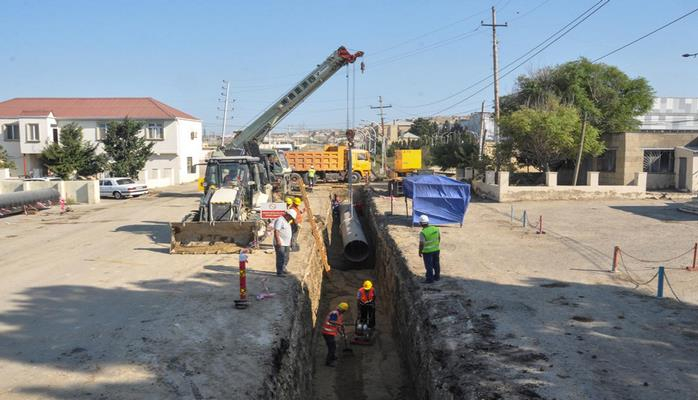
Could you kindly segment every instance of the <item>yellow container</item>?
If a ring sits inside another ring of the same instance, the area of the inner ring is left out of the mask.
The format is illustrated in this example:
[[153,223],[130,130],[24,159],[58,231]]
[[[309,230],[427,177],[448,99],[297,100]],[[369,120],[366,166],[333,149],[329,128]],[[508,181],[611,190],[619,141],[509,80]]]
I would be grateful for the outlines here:
[[395,171],[400,173],[413,172],[422,169],[422,154],[421,149],[415,149],[411,150],[395,150]]

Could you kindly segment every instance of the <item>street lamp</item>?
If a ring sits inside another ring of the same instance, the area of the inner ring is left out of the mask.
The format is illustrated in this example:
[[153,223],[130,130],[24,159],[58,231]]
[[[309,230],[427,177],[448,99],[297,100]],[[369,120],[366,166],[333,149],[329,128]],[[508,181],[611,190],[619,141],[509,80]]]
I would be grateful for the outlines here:
[[688,58],[686,57],[691,57],[696,58],[698,55],[698,53],[686,53],[681,55],[683,56],[681,57]]

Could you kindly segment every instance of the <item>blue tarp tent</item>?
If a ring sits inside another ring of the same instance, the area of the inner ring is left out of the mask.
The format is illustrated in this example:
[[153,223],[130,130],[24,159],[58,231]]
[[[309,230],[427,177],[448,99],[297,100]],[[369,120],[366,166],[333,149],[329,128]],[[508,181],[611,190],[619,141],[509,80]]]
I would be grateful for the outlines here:
[[427,215],[432,225],[449,224],[462,224],[465,213],[470,200],[470,185],[444,176],[434,175],[415,175],[404,178],[403,187],[405,197],[413,200],[412,223],[417,225],[420,215]]

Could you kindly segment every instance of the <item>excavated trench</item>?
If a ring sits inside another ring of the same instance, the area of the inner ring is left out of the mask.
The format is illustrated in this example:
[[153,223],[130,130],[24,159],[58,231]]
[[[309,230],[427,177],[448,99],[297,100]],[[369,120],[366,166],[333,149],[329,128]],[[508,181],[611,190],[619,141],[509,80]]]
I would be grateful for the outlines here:
[[[392,322],[390,309],[396,305],[395,301],[384,294],[381,282],[375,269],[376,255],[372,247],[368,259],[359,263],[348,261],[344,254],[339,225],[339,221],[334,221],[327,227],[326,244],[328,260],[333,270],[323,279],[317,323],[312,342],[314,373],[312,382],[314,399],[332,399],[371,400],[376,399],[414,399],[411,380],[404,365],[405,356],[404,351],[398,344],[396,331]],[[339,359],[335,367],[325,367],[326,347],[318,329],[327,313],[340,302],[345,301],[350,304],[350,310],[345,317],[347,328],[347,336],[351,338],[354,321],[357,315],[356,302],[356,293],[362,282],[368,279],[372,280],[377,294],[376,333],[374,342],[370,345],[348,345],[352,352],[343,351],[345,344],[339,339],[337,355]],[[361,221],[369,243],[374,242],[367,229],[369,217],[366,208],[359,206],[359,211],[362,211]],[[355,196],[355,203],[364,204],[358,190]]]

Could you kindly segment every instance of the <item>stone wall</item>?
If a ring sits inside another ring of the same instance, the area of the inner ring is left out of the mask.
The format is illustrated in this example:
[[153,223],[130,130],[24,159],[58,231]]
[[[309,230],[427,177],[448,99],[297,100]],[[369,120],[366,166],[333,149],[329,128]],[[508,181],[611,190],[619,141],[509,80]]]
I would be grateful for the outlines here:
[[546,184],[539,186],[509,186],[509,172],[499,172],[498,183],[494,184],[494,171],[486,171],[485,181],[473,181],[472,186],[476,194],[481,197],[500,202],[548,200],[612,199],[640,199],[645,197],[647,184],[647,173],[641,172],[636,174],[632,185],[599,185],[599,172],[587,172],[586,185],[568,186],[557,186],[557,173],[553,172],[546,173]]

